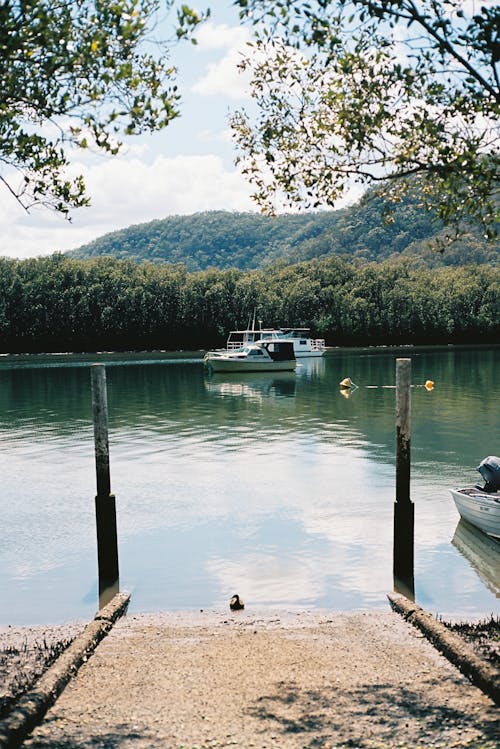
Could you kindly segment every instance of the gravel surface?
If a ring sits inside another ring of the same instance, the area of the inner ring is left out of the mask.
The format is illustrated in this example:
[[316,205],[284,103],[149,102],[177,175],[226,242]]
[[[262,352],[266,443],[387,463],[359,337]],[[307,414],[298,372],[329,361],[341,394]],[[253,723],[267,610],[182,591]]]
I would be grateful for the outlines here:
[[25,744],[29,749],[153,749],[186,749],[236,746],[263,749],[331,749],[350,746],[360,749],[427,749],[431,747],[481,749],[497,749],[500,741],[498,710],[486,696],[466,680],[416,629],[394,612],[341,614],[245,612],[214,612],[128,616],[116,624]]

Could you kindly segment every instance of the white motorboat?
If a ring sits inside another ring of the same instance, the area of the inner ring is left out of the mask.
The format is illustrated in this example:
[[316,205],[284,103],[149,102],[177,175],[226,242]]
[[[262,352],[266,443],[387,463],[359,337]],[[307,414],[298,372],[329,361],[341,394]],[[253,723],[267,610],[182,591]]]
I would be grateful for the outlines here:
[[488,492],[478,487],[467,488],[451,489],[451,493],[460,516],[465,520],[488,535],[494,538],[500,539],[500,492]]
[[477,486],[470,488],[463,488],[450,490],[460,516],[465,520],[491,537],[500,539],[500,458],[495,456],[489,456],[482,460],[476,470],[480,473],[486,483],[484,487]]
[[261,340],[234,350],[208,351],[203,359],[206,366],[214,372],[227,372],[286,371],[294,370],[296,366],[296,359],[291,341],[274,338]]
[[294,353],[296,358],[305,357],[322,357],[326,350],[325,340],[320,338],[312,338],[310,329],[302,327],[263,328],[259,325],[258,329],[255,328],[255,320],[254,323],[246,329],[230,331],[226,344],[226,352],[237,350],[261,340],[280,339],[285,340],[289,340],[293,343]]

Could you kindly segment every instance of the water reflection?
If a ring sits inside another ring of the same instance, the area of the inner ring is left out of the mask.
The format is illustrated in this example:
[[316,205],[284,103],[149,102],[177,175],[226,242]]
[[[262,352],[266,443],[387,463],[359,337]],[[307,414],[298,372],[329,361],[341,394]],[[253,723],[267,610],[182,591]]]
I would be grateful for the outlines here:
[[297,361],[297,366],[295,372],[297,377],[304,379],[324,378],[326,374],[326,358],[322,357],[316,358],[299,358]]
[[[206,377],[201,361],[134,363],[132,359],[108,368],[111,480],[116,499],[122,587],[133,590],[131,611],[223,605],[237,589],[249,606],[304,605],[342,609],[385,606],[385,594],[392,589],[392,548],[394,484],[394,391],[395,351],[338,351],[328,357],[303,361],[294,373]],[[95,480],[89,370],[79,362],[77,367],[0,367],[1,511],[4,530],[0,552],[0,607],[6,622],[54,621],[94,614],[97,593],[94,502]],[[415,580],[417,601],[443,613],[489,614],[498,604],[496,590],[478,578],[472,563],[451,541],[458,518],[447,487],[475,482],[474,467],[500,443],[500,384],[499,349],[488,351],[421,351],[412,354],[413,382],[419,385],[432,378],[435,390],[412,389],[412,498],[415,504]],[[339,391],[339,381],[349,375],[359,387],[348,400]]]
[[268,372],[259,374],[245,373],[229,375],[220,374],[206,375],[204,381],[206,390],[211,394],[221,397],[238,397],[250,400],[262,402],[267,398],[273,399],[277,397],[294,397],[296,390],[296,372],[284,372],[278,375],[274,373]]
[[484,583],[496,597],[500,599],[500,543],[494,539],[489,537],[465,521],[461,519],[458,524],[451,543],[468,561]]

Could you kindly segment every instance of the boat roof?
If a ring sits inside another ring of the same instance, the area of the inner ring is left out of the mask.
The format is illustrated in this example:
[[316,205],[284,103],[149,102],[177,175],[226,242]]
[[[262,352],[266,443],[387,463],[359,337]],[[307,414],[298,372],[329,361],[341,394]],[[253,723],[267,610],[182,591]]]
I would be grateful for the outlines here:
[[272,332],[278,332],[283,329],[279,328],[258,328],[260,329],[252,328],[248,328],[244,329],[231,330],[229,334],[236,333],[251,333]]
[[228,335],[234,334],[255,333],[278,333],[294,331],[301,332],[309,332],[311,328],[305,327],[281,326],[277,328],[258,328],[260,329],[251,328],[231,330]]

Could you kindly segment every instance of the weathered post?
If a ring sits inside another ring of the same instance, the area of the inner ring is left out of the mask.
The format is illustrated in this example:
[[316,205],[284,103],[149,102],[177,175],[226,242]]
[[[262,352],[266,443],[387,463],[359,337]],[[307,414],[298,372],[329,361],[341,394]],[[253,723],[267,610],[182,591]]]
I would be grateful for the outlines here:
[[101,364],[92,364],[91,369],[92,399],[97,485],[97,494],[95,498],[98,558],[99,594],[99,609],[103,608],[119,590],[118,548],[117,541],[116,512],[115,496],[111,494],[110,481],[108,431],[108,416],[105,366]]
[[411,359],[396,359],[396,500],[394,506],[394,532],[393,565],[394,587],[397,592],[402,593],[414,601],[414,506],[410,498],[410,445],[411,381]]

